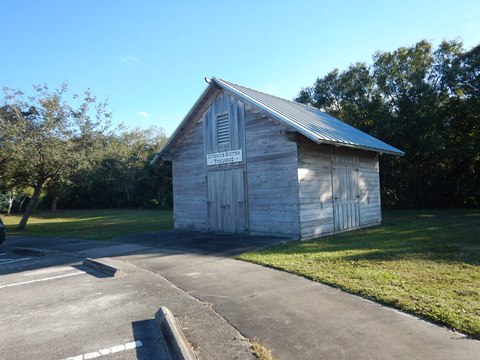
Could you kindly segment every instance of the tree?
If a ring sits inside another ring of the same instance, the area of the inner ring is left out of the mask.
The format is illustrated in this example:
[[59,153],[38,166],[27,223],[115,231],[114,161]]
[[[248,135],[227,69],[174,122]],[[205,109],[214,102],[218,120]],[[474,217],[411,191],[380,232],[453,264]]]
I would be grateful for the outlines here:
[[444,70],[444,82],[450,93],[452,93],[451,100],[447,109],[447,120],[445,126],[449,128],[447,140],[448,146],[451,150],[449,158],[449,167],[453,176],[449,179],[456,190],[456,203],[465,206],[480,207],[480,44],[469,51],[465,52],[459,52],[457,56],[449,61]]
[[68,103],[65,99],[67,92],[67,87],[65,83],[58,89],[51,91],[46,85],[34,86],[34,96],[27,97],[23,92],[5,88],[3,110],[0,117],[0,134],[2,134],[2,152],[11,159],[6,164],[4,157],[0,159],[3,173],[8,168],[10,178],[17,182],[20,178],[23,185],[33,187],[33,193],[25,212],[17,228],[23,230],[32,212],[36,209],[42,189],[49,183],[55,180],[66,178],[83,169],[90,167],[96,158],[98,145],[96,139],[106,128],[103,122],[109,119],[110,115],[106,110],[106,103],[98,103],[89,91],[85,92],[83,99],[79,99],[75,94],[71,100],[74,104]]
[[151,172],[149,168],[149,164],[156,151],[163,146],[167,139],[164,130],[153,126],[145,130],[138,129],[128,130],[118,133],[110,137],[102,160],[97,169],[97,174],[92,177],[94,187],[98,188],[103,186],[105,192],[109,194],[109,206],[118,207],[145,207],[145,197],[152,197],[152,192],[156,194],[152,180],[158,173]]
[[459,206],[480,206],[480,135],[479,131],[480,97],[480,45],[469,51],[464,50],[460,41],[443,41],[435,51],[429,42],[421,41],[410,47],[403,47],[391,52],[376,52],[371,65],[356,63],[344,71],[334,70],[322,78],[318,78],[312,87],[302,88],[296,100],[319,108],[405,151],[405,157],[381,157],[381,174],[383,199],[389,206],[406,207]]
[[[14,175],[14,168],[13,168],[15,164],[11,155],[10,155],[6,145],[8,141],[6,141],[9,136],[9,133],[5,131],[0,131],[0,194],[2,194],[8,204],[7,207],[7,215],[9,215],[12,207],[13,201],[15,194],[15,186],[13,182],[15,180]],[[6,119],[11,116],[6,107],[0,107],[0,119]],[[10,118],[9,122],[12,122]]]
[[118,129],[107,136],[104,136],[102,142],[103,146],[98,159],[91,167],[78,172],[65,181],[58,181],[52,182],[46,188],[47,193],[42,205],[53,208],[57,205],[63,209],[94,208],[171,208],[171,169],[164,167],[151,166],[150,161],[167,140],[164,129],[153,126],[145,130],[137,129]]

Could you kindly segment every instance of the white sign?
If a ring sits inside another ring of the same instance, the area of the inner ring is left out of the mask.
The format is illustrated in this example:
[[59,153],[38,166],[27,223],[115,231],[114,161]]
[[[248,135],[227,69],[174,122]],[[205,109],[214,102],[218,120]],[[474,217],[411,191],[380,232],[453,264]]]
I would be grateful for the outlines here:
[[225,164],[230,163],[241,162],[243,159],[242,153],[242,149],[238,149],[238,150],[227,151],[223,152],[208,154],[207,155],[207,164],[208,166],[213,165]]

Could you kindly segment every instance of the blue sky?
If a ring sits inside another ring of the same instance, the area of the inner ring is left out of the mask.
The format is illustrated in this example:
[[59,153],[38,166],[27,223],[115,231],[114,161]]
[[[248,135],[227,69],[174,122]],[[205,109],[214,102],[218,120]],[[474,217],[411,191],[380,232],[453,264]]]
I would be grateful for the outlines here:
[[0,63],[0,85],[30,91],[32,84],[45,83],[56,88],[62,81],[67,81],[71,90],[78,93],[88,88],[100,99],[108,99],[115,123],[122,122],[129,127],[147,128],[151,125],[161,126],[170,135],[207,85],[202,78],[214,76],[291,100],[303,86],[308,86],[334,68],[345,69],[349,64],[359,61],[370,62],[375,51],[391,51],[401,46],[409,46],[423,39],[429,40],[436,46],[443,40],[462,39],[467,50],[480,43],[480,4],[479,0],[353,1],[228,1],[94,0],[10,0],[4,0],[0,8],[0,31],[2,35]]

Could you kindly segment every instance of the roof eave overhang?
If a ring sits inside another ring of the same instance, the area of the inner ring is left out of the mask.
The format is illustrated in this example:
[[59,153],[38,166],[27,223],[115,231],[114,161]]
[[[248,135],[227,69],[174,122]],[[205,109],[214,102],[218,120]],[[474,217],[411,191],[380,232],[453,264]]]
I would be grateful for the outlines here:
[[338,146],[353,148],[367,151],[379,153],[380,155],[385,154],[400,156],[406,155],[405,154],[405,153],[399,150],[397,151],[393,151],[385,149],[381,149],[364,146],[359,145],[340,142],[329,141],[322,139],[317,138],[315,141],[318,144],[326,144],[340,147]]
[[162,159],[160,155],[160,153],[157,153],[153,159],[150,163],[152,165],[162,165],[160,164]]
[[150,163],[152,165],[161,166],[172,161],[172,157],[171,154],[163,152],[158,152]]
[[199,109],[203,104],[207,97],[209,96],[210,92],[217,88],[216,84],[209,82],[209,84],[194,104],[170,137],[168,141],[154,158],[151,163],[153,165],[158,165],[162,160],[167,161],[172,161],[171,153],[172,151],[172,147],[175,143],[177,139],[181,134],[186,127],[190,119]]

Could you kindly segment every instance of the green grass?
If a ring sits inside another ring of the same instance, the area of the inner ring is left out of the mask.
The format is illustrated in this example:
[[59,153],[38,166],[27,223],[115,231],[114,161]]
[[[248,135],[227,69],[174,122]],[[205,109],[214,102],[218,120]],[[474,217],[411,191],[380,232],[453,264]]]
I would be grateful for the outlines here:
[[39,212],[30,217],[25,230],[20,231],[15,229],[20,220],[21,215],[2,216],[9,235],[56,237],[99,240],[111,239],[120,236],[136,233],[144,233],[173,228],[172,211],[142,210],[80,210],[77,211]]
[[385,213],[382,226],[330,236],[306,242],[297,242],[273,247],[260,251],[239,255],[240,259],[281,269],[320,282],[335,286],[347,291],[400,309],[465,333],[480,340],[480,210],[433,210],[431,211],[391,211]]

